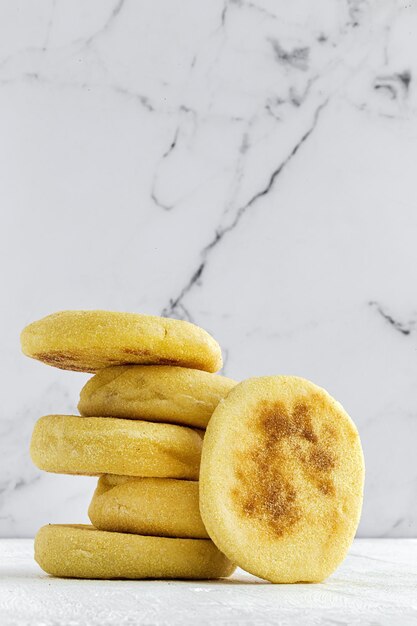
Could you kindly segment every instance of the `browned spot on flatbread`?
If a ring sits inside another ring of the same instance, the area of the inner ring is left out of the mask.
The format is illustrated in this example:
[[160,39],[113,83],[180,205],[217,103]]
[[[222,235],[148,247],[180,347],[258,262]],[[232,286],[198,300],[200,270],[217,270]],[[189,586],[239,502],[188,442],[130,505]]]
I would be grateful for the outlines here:
[[55,351],[53,352],[49,352],[37,353],[33,357],[43,362],[61,369],[69,369],[73,371],[82,371],[80,372],[91,371],[80,364],[80,356],[75,353],[70,353]]
[[151,351],[147,349],[133,348],[123,348],[123,353],[130,355],[141,357],[149,357],[149,363],[155,364],[166,365],[175,365],[181,362],[179,359],[163,357],[161,357]]
[[334,484],[332,480],[326,480],[325,479],[317,481],[317,486],[320,491],[325,495],[330,496],[334,496],[335,494],[335,488]]
[[315,468],[320,471],[324,471],[328,470],[333,469],[335,464],[335,460],[333,456],[327,451],[319,447],[315,447],[311,452],[308,459],[310,464]]
[[[34,354],[34,358],[57,368],[83,372],[95,371],[103,368],[111,364],[130,363],[134,364],[137,362],[131,358],[129,359],[107,356],[97,359],[91,356],[93,368],[85,363],[86,357],[77,352],[51,351]],[[169,365],[178,365],[181,361],[177,359],[171,358],[160,357],[154,354],[150,350],[144,349],[123,348],[122,351],[125,355],[141,357],[150,364]]]
[[156,362],[161,365],[175,365],[181,362],[179,359],[172,358],[168,358],[158,357],[155,362]]
[[235,504],[244,516],[254,519],[264,524],[278,538],[290,532],[300,520],[302,516],[295,485],[288,472],[287,459],[293,458],[302,471],[306,482],[313,483],[320,494],[327,497],[336,495],[331,473],[337,463],[331,449],[338,431],[326,432],[323,437],[316,432],[313,425],[314,417],[318,410],[326,410],[321,397],[313,395],[304,400],[296,403],[290,413],[283,402],[277,401],[273,403],[264,402],[259,406],[257,415],[254,421],[258,442],[247,452],[241,452],[237,454],[235,475],[237,483],[231,494]]
[[149,356],[152,354],[150,350],[145,349],[133,348],[127,348],[127,347],[122,349],[122,352],[126,354],[138,356]]

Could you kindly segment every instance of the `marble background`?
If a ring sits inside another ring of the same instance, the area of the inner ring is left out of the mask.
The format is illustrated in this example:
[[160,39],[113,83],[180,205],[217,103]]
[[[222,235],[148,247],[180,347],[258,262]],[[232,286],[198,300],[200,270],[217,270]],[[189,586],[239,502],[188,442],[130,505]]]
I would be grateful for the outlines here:
[[104,308],[162,314],[188,319],[207,327],[224,347],[226,374],[236,378],[279,373],[302,375],[327,388],[349,410],[360,430],[367,463],[366,494],[360,536],[417,536],[417,303],[415,291],[417,260],[417,215],[415,197],[417,152],[417,7],[415,2],[356,0],[210,0],[76,0],[0,1],[0,93],[1,307],[0,536],[31,536],[44,522],[83,522],[95,480],[43,474],[31,465],[27,447],[35,419],[48,412],[75,412],[79,389],[88,376],[63,372],[26,359],[20,354],[19,333],[25,324],[53,311],[68,308]]

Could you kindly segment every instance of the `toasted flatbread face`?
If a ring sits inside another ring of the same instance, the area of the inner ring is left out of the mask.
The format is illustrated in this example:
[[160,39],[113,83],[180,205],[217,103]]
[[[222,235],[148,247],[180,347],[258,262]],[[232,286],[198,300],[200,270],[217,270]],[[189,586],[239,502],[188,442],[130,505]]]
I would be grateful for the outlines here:
[[200,512],[209,535],[220,549],[243,569],[273,582],[318,582],[329,576],[344,558],[355,534],[361,512],[364,477],[364,461],[358,432],[348,414],[327,392],[308,381],[297,377],[277,376],[249,379],[236,386],[214,411],[205,435],[200,473]]
[[104,475],[99,480],[89,508],[89,517],[95,527],[102,530],[171,537],[198,538],[209,538],[202,521],[199,510],[199,485],[197,481],[157,478],[145,478]]
[[95,415],[108,416],[182,424],[200,428],[205,428],[217,404],[238,383],[226,377],[190,368],[170,366],[117,366],[103,369],[90,379],[82,389],[78,408],[81,414],[88,416]]
[[21,333],[21,343],[23,352],[30,357],[61,369],[89,372],[94,372],[113,365],[136,364],[173,365],[204,370],[210,372],[217,372],[222,366],[221,349],[217,342],[204,330],[195,325],[185,321],[139,314],[103,311],[64,311],[55,313],[28,325]]
[[62,577],[109,579],[118,578],[134,579],[151,578],[178,578],[205,579],[227,577],[234,571],[235,567],[216,547],[209,539],[179,539],[101,531],[92,526],[63,524],[43,526],[35,537],[35,559],[43,570],[52,575]]
[[33,462],[41,469],[54,473],[89,475],[114,474],[133,476],[163,477],[198,480],[203,434],[204,432],[182,426],[104,417],[84,417],[68,415],[49,415],[41,418],[36,422],[32,436],[30,451]]

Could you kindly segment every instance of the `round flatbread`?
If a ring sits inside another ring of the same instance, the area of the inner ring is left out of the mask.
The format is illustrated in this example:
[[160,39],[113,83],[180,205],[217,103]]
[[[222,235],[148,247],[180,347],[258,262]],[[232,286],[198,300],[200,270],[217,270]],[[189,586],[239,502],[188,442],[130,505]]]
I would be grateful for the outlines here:
[[175,425],[101,417],[83,417],[67,415],[48,415],[39,419],[35,425],[32,437],[30,452],[33,462],[41,469],[51,472],[67,474],[96,475],[111,473],[120,475],[183,478],[191,480],[198,479],[202,442],[202,431]]
[[171,537],[198,538],[208,538],[207,532],[202,521],[199,510],[199,485],[197,481],[193,481],[159,478],[139,478],[109,475],[105,475],[100,478],[89,508],[89,518],[95,527],[102,530]]
[[96,415],[148,420],[188,425],[200,428],[205,428],[217,404],[238,383],[226,377],[194,369],[169,366],[119,366],[107,368],[99,372],[88,381],[81,391],[78,407],[81,414],[87,416]]
[[185,321],[139,314],[103,311],[66,311],[55,313],[28,325],[21,333],[21,343],[23,352],[28,356],[61,369],[90,372],[94,372],[109,366],[124,364],[166,364],[199,369],[211,372],[217,372],[222,367],[222,360],[220,346],[206,331],[193,324]]
[[205,435],[200,474],[200,511],[209,535],[221,551],[245,570],[273,582],[318,582],[329,576],[344,558],[353,539],[359,520],[363,496],[364,462],[359,436],[356,427],[341,405],[325,391],[307,380],[287,375],[249,379],[236,386],[214,411]]
[[208,579],[228,576],[236,569],[209,539],[178,539],[101,531],[87,525],[50,525],[40,528],[35,539],[35,559],[44,571],[55,576],[64,577],[102,579],[124,578],[128,579],[161,578]]

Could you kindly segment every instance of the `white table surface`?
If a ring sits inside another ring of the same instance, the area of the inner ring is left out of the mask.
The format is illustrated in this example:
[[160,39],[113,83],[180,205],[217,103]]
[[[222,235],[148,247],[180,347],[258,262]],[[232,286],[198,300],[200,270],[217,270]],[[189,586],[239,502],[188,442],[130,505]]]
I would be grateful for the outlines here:
[[220,581],[109,581],[60,579],[50,577],[42,572],[33,559],[33,541],[28,539],[0,539],[0,626],[25,625],[57,626],[61,624],[71,626],[147,625],[264,624],[313,624],[338,625],[347,624],[405,626],[417,624],[417,539],[357,539],[346,560],[330,579],[323,584],[273,585],[251,576],[239,570],[231,579]]

